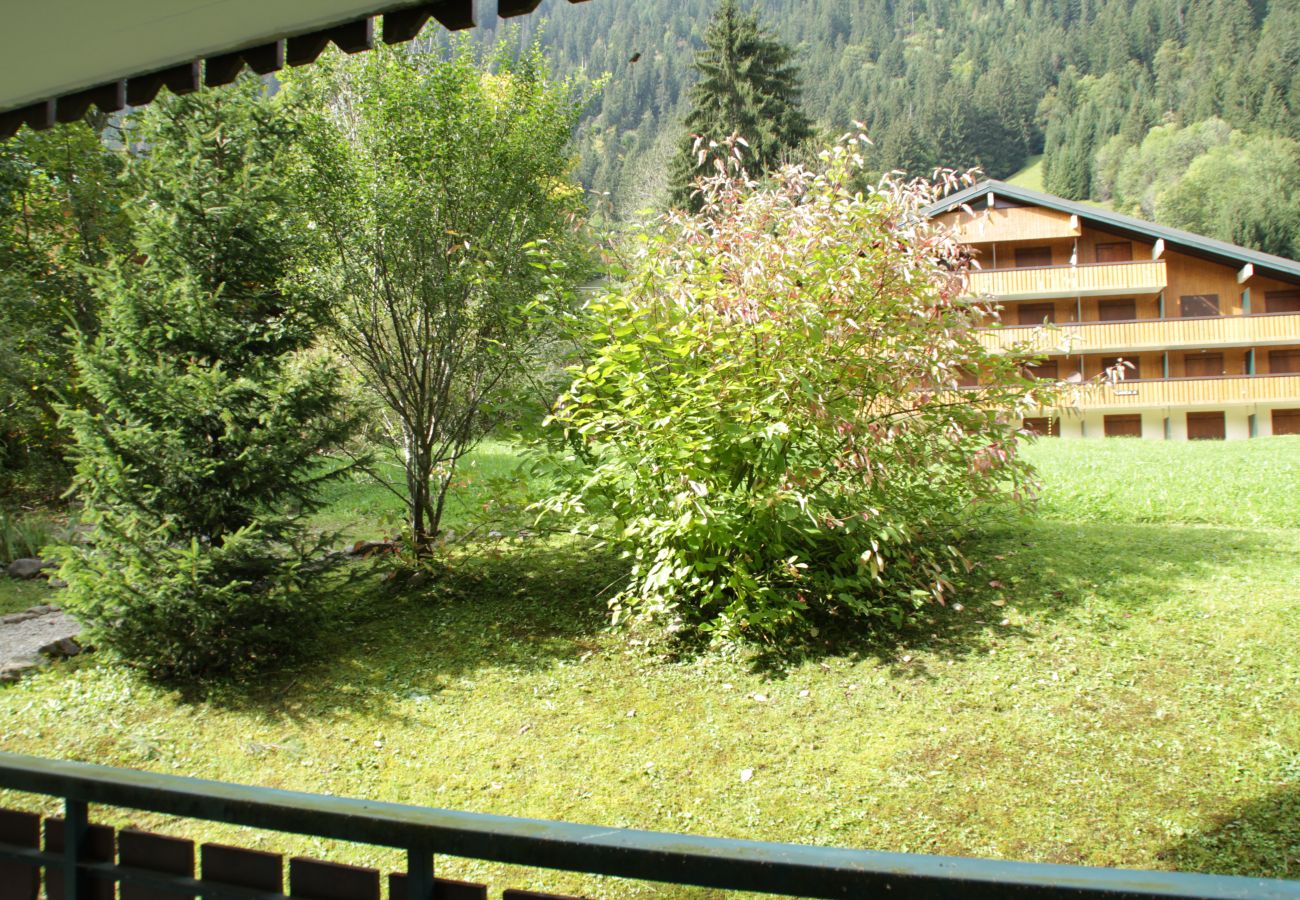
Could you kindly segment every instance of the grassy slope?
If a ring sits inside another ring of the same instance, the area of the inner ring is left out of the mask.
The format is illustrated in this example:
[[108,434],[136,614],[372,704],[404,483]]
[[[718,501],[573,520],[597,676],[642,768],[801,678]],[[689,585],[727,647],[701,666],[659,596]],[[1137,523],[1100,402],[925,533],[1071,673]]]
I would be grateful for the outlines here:
[[1043,154],[1028,157],[1026,165],[1019,171],[1005,179],[1008,183],[1034,190],[1043,191]]
[[[1296,600],[1300,439],[1270,439],[1229,444],[1041,443],[1030,450],[1043,467],[1046,499],[1040,517],[988,535],[978,589],[922,630],[774,670],[729,657],[658,660],[604,630],[601,591],[618,577],[618,563],[565,541],[493,542],[456,567],[457,585],[385,593],[372,579],[339,597],[340,624],[314,648],[316,661],[205,700],[190,700],[141,682],[101,658],[73,662],[0,692],[0,746],[11,750],[276,786],[491,812],[710,834],[899,850],[1296,877],[1300,870],[1300,619]],[[257,846],[373,864],[398,865],[381,851],[274,835],[256,837]],[[663,896],[659,889],[548,873],[534,885],[596,896]],[[446,860],[442,873],[522,886],[526,876],[474,861]],[[102,812],[104,818],[168,830],[175,826],[144,814]],[[204,839],[252,840],[217,827],[186,828]],[[1150,492],[1171,501],[1134,515],[1132,502]]]

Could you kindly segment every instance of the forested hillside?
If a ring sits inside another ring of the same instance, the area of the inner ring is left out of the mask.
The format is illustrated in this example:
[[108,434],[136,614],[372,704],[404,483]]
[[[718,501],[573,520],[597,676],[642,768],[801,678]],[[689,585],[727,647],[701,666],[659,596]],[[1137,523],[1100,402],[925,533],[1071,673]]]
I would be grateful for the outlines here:
[[[1045,152],[1045,187],[1066,197],[1115,201],[1115,183],[1124,164],[1148,166],[1150,152],[1137,161],[1143,138],[1157,125],[1172,131],[1213,120],[1222,140],[1194,155],[1157,160],[1181,167],[1167,181],[1220,144],[1269,160],[1272,169],[1300,162],[1290,140],[1251,144],[1250,136],[1300,139],[1300,0],[750,0],[765,24],[794,49],[803,74],[805,109],[829,135],[863,121],[876,143],[874,166],[922,172],[937,164],[979,167],[998,178],[1018,170],[1030,154]],[[579,176],[621,215],[656,202],[663,194],[668,162],[681,131],[685,94],[695,75],[690,65],[715,2],[711,0],[594,0],[580,5],[544,0],[543,14],[522,20],[520,40],[540,35],[557,73],[608,79],[581,127]],[[1136,214],[1159,216],[1155,195],[1117,205]],[[1296,186],[1279,184],[1271,192],[1280,204],[1295,203]],[[495,20],[479,34],[490,39]]]

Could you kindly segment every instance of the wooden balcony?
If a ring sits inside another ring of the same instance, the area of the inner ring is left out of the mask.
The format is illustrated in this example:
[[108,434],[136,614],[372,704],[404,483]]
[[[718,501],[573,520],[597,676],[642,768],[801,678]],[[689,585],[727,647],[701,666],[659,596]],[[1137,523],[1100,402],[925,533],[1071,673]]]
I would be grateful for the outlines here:
[[1069,266],[1034,267],[975,271],[970,274],[968,293],[975,296],[991,295],[1003,300],[1066,298],[1088,296],[1131,296],[1157,293],[1167,287],[1166,260],[1154,260]]
[[[1211,408],[1267,402],[1300,402],[1300,374],[1290,373],[1275,375],[1233,376],[1124,381],[1117,384],[1081,389],[1077,405],[1084,410],[1128,409],[1157,407],[1190,408],[1194,407]],[[1068,399],[1063,405],[1071,405]]]
[[1129,352],[1295,344],[1300,344],[1300,313],[1060,324],[1054,330],[1025,326],[997,327],[980,332],[980,340],[988,348],[995,351],[1019,348],[1048,352],[1069,346],[1069,353]]

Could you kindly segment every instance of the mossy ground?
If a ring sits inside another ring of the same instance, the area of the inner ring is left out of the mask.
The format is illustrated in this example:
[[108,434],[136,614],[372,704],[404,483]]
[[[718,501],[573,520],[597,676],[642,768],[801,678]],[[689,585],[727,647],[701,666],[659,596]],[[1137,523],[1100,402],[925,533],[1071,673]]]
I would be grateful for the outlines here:
[[[495,813],[704,834],[890,850],[1300,878],[1300,439],[1277,438],[1221,444],[1044,441],[1029,449],[1045,475],[1044,500],[1037,515],[987,534],[976,551],[985,560],[960,602],[892,638],[875,637],[789,661],[709,654],[666,659],[606,628],[605,599],[622,563],[574,538],[505,537],[463,545],[445,573],[418,586],[393,587],[373,571],[334,595],[334,627],[307,645],[305,659],[257,681],[193,696],[147,683],[103,656],[89,654],[0,691],[0,745],[6,750],[268,786]],[[399,867],[400,859],[384,851],[104,809],[102,820],[350,862]],[[714,895],[441,857],[443,875],[602,897]],[[362,487],[336,500],[339,525],[366,501]],[[0,802],[54,811],[53,801],[7,795]]]

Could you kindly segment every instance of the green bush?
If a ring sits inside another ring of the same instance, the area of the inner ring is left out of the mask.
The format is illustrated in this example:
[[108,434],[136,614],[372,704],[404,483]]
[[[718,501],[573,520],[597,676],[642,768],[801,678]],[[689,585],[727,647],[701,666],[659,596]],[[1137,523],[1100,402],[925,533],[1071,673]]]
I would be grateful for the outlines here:
[[171,529],[148,528],[141,519],[125,522],[118,516],[112,533],[100,529],[98,546],[92,551],[68,555],[60,574],[69,583],[65,593],[79,618],[93,625],[93,640],[112,649],[128,662],[155,676],[174,679],[245,673],[291,653],[319,624],[318,603],[312,589],[313,573],[302,552],[290,552],[253,525],[226,536],[219,546],[192,538],[188,544],[177,542]]
[[[953,574],[967,565],[958,543],[982,510],[1007,496],[1024,496],[1031,472],[1017,454],[1018,407],[1046,397],[1020,370],[1023,358],[986,352],[973,330],[988,309],[963,297],[966,259],[951,238],[917,212],[939,188],[886,182],[863,196],[852,191],[860,144],[854,139],[823,156],[824,171],[785,168],[767,185],[724,173],[706,182],[702,214],[672,213],[646,235],[624,284],[593,305],[590,363],[580,369],[552,416],[582,460],[548,510],[613,518],[612,539],[633,558],[631,584],[615,600],[615,618],[649,619],[671,631],[700,631],[721,639],[776,639],[836,622],[899,622],[926,601],[946,602]],[[981,389],[956,390],[963,372],[981,371]]]

